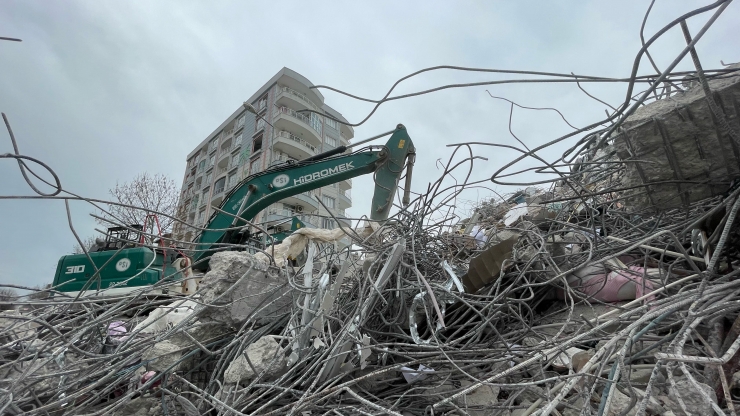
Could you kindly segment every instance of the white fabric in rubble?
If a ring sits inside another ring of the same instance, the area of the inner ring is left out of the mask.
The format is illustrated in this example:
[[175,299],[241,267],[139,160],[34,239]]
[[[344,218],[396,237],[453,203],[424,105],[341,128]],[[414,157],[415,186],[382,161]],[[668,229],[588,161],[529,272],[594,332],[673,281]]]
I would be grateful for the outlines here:
[[296,231],[283,240],[281,244],[267,247],[264,251],[256,254],[255,258],[263,263],[270,264],[270,259],[265,253],[273,254],[274,248],[274,258],[276,266],[282,267],[288,258],[296,258],[305,248],[309,241],[324,243],[336,242],[345,236],[345,233],[340,227],[332,230],[324,229],[319,229],[303,228]]
[[480,246],[485,245],[485,244],[487,237],[485,231],[481,226],[477,225],[476,225],[474,226],[473,226],[471,231],[469,235],[475,239],[477,244]]
[[195,310],[198,304],[197,302],[190,300],[178,300],[167,305],[158,307],[151,312],[146,319],[137,325],[132,332],[136,333],[140,328],[142,333],[158,333],[172,328],[190,316]]

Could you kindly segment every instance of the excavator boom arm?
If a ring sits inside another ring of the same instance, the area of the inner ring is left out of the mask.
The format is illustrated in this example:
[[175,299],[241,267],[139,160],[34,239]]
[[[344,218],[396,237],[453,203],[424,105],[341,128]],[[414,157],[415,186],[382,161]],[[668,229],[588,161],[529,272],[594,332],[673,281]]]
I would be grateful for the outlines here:
[[248,177],[232,190],[225,198],[219,209],[213,215],[203,231],[195,238],[196,248],[193,260],[194,268],[202,270],[207,269],[207,260],[218,247],[226,248],[235,232],[233,228],[246,224],[241,219],[249,221],[271,204],[285,198],[365,174],[374,173],[376,186],[370,214],[370,218],[376,221],[382,221],[387,219],[403,168],[409,154],[415,151],[404,126],[399,125],[385,145],[376,150],[372,149],[321,160],[302,161],[291,165],[282,165]]

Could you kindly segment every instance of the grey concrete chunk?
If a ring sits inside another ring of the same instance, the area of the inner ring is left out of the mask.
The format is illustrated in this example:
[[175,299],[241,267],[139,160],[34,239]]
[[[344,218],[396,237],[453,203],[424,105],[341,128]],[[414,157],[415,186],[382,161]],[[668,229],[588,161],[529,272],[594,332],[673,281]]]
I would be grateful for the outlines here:
[[[712,406],[702,395],[693,384],[685,377],[676,378],[676,387],[670,386],[669,390],[671,401],[666,405],[678,416],[687,414],[681,408],[678,402],[677,396],[680,396],[687,408],[689,415],[709,415],[713,414]],[[713,389],[709,386],[699,382],[698,385],[709,397],[715,403],[717,403],[716,395]]]
[[284,372],[286,368],[286,360],[283,349],[273,336],[264,336],[247,347],[245,353],[249,358],[249,362],[242,353],[230,363],[224,374],[224,382],[227,384],[234,384],[246,380],[250,380],[259,374],[265,372],[264,378],[269,380],[275,378]]
[[259,323],[267,323],[288,311],[292,298],[292,292],[286,278],[279,269],[269,267],[255,260],[251,254],[240,252],[221,252],[214,255],[210,261],[211,270],[205,275],[201,283],[202,302],[207,305],[199,314],[199,319],[205,322],[216,322],[226,325],[232,329],[241,327],[251,316]]
[[[182,352],[180,347],[174,343],[167,340],[155,344],[150,348],[145,351],[142,357],[143,361],[151,361],[146,364],[147,370],[162,372],[167,370],[181,359],[182,355]],[[176,371],[179,366],[175,366],[169,371]]]

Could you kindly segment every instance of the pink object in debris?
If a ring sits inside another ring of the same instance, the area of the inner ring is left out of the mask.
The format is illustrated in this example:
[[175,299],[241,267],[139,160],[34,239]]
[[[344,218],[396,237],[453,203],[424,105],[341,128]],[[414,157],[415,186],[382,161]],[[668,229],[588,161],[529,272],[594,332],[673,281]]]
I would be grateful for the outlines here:
[[118,337],[126,335],[127,332],[124,321],[112,321],[108,326],[108,335],[112,337]]
[[112,321],[108,326],[108,345],[118,345],[122,343],[127,339],[128,339],[127,330],[124,322],[120,321]]
[[[142,375],[139,383],[139,387],[143,386],[145,384],[157,374],[156,371],[148,371]],[[159,386],[161,383],[161,379],[153,383],[154,384],[150,386],[150,388],[154,388]]]
[[[571,288],[579,291],[587,295],[593,299],[608,302],[616,302],[636,299],[650,293],[654,290],[653,284],[649,279],[643,278],[645,274],[643,267],[631,266],[627,269],[617,270],[607,274],[594,272],[597,270],[605,270],[600,267],[590,269],[589,272],[582,273],[576,278],[568,278]],[[564,292],[559,289],[557,297],[564,298]],[[645,299],[649,302],[654,300],[656,296],[652,295]]]
[[[649,279],[644,279],[644,268],[636,266],[631,266],[627,269],[613,271],[606,275],[602,274],[593,277],[579,286],[574,288],[598,300],[609,302],[615,302],[635,299],[643,296],[654,290],[652,283]],[[655,300],[654,294],[645,300],[649,301]]]

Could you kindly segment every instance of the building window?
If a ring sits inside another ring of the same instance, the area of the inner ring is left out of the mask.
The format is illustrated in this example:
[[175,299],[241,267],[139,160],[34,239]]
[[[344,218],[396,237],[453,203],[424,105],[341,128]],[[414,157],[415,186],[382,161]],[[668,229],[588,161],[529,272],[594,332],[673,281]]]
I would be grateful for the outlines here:
[[265,95],[259,100],[257,108],[259,112],[260,111],[267,107],[267,95]]
[[244,126],[246,117],[246,115],[242,115],[237,121],[236,126],[237,129]]
[[325,120],[326,125],[336,130],[337,128],[338,130],[338,123],[334,120],[333,120],[328,117],[326,117]]
[[250,172],[248,173],[253,174],[258,173],[260,169],[260,160],[258,159],[256,159],[252,161],[250,165]]
[[234,148],[242,144],[242,133],[239,133],[235,138],[233,143],[232,148]]
[[335,207],[335,199],[331,197],[325,195],[323,196],[322,197],[322,201],[327,208],[334,209]]
[[262,146],[262,136],[261,134],[254,138],[253,143],[253,147],[252,152],[254,153],[261,150]]
[[223,178],[218,179],[214,185],[214,195],[216,195],[224,191],[225,187],[226,177],[221,177]]
[[202,225],[204,223],[205,215],[205,210],[201,210],[198,215],[197,223],[198,225]]
[[334,138],[329,136],[326,136],[324,140],[325,143],[330,146],[334,148],[338,147],[337,146],[337,139]]
[[331,229],[335,228],[335,223],[333,219],[329,218],[322,218],[322,228],[329,229]]
[[209,162],[208,167],[212,167],[215,163],[216,156],[212,156],[209,160]]
[[322,134],[322,123],[321,118],[318,114],[311,112],[310,115],[310,124],[313,129],[318,132],[319,136],[323,135]]
[[206,176],[203,186],[206,187],[210,186],[212,178],[212,173],[208,173]]
[[228,188],[230,189],[234,187],[237,181],[237,175],[233,175],[229,177],[228,182]]
[[256,124],[256,131],[258,131],[264,129],[265,125],[266,124],[264,119],[260,117]]

